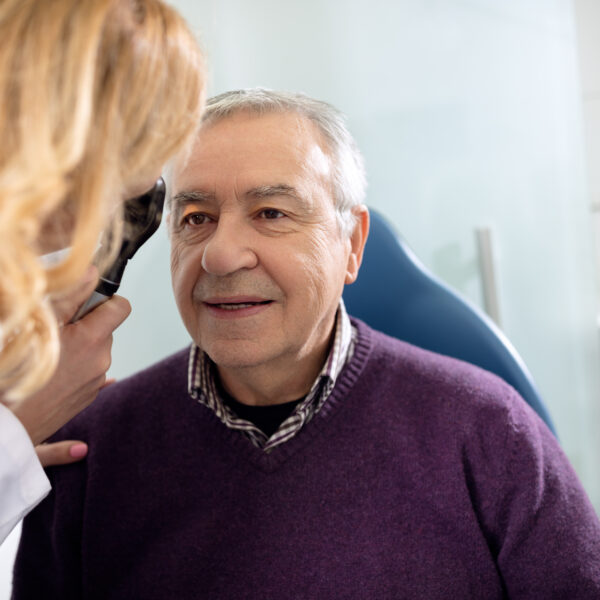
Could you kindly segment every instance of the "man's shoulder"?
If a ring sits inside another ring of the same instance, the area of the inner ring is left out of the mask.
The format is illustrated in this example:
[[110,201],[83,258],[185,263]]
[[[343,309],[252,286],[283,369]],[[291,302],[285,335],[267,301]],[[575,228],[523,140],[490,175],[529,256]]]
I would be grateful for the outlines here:
[[108,386],[101,391],[95,401],[59,432],[58,437],[63,438],[77,436],[108,424],[113,428],[119,423],[126,422],[130,419],[142,420],[145,414],[155,411],[165,404],[165,399],[187,395],[187,379],[189,348],[185,348],[138,372]]
[[146,395],[159,395],[164,392],[171,392],[187,389],[187,379],[189,355],[189,347],[188,347],[162,359],[156,363],[129,376],[122,380],[110,385],[102,391],[98,398],[104,402],[115,402],[117,398]]
[[496,375],[468,363],[413,346],[360,324],[359,336],[370,338],[371,351],[367,363],[352,392],[362,422],[372,424],[372,430],[383,431],[394,435],[381,435],[381,439],[400,440],[404,446],[419,448],[424,442],[437,459],[460,465],[467,455],[470,461],[486,464],[493,460],[500,471],[503,461],[517,457],[535,457],[541,447],[545,448],[544,452],[561,464],[560,450],[554,437],[534,411],[510,385]]
[[475,365],[458,359],[419,347],[374,329],[357,319],[353,319],[353,323],[357,326],[359,334],[359,340],[367,338],[371,347],[370,359],[380,370],[384,370],[389,376],[400,377],[405,380],[414,381],[421,385],[435,385],[447,387],[457,387],[461,389],[474,387],[478,389],[490,387],[510,387],[498,376]]
[[436,419],[450,417],[452,421],[463,420],[472,417],[479,421],[488,417],[494,420],[501,416],[505,421],[516,408],[520,412],[525,402],[511,386],[495,374],[469,363],[424,349],[387,335],[353,319],[359,331],[359,340],[369,339],[370,349],[368,365],[364,370],[358,381],[367,388],[377,391],[379,396],[388,399],[395,409],[405,406],[408,411],[415,410],[422,414],[435,415]]

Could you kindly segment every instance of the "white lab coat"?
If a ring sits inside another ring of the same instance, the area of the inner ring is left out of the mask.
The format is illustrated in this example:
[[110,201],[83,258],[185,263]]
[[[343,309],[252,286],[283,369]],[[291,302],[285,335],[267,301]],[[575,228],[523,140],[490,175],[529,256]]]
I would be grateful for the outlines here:
[[2,543],[18,522],[44,498],[50,492],[50,483],[37,457],[31,440],[22,424],[7,407],[0,403],[0,543]]

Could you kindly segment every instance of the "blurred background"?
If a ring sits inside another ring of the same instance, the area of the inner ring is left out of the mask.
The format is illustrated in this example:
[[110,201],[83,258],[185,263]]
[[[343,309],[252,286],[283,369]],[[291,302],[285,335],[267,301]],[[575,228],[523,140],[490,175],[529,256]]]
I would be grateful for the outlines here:
[[[365,156],[369,178],[368,204],[389,217],[427,267],[478,306],[485,308],[475,230],[488,227],[491,234],[500,324],[529,367],[556,424],[561,444],[577,471],[596,508],[600,512],[600,436],[595,435],[600,422],[600,4],[595,0],[307,0],[179,0],[172,2],[192,24],[209,56],[209,95],[236,88],[257,86],[300,91],[334,104],[348,115],[349,126]],[[189,343],[171,296],[167,238],[164,225],[128,267],[122,292],[133,304],[133,314],[115,335],[112,375],[120,379]],[[12,561],[20,533],[16,530],[0,549],[0,599],[9,596]]]

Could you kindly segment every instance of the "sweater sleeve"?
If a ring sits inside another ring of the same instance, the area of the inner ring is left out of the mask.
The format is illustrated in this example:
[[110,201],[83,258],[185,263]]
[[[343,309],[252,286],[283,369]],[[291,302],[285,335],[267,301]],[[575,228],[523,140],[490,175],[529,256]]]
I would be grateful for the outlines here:
[[[574,598],[580,600],[600,598],[600,522],[573,469],[554,436],[531,410],[516,394],[509,398],[504,448],[486,448],[487,460],[480,463],[497,465],[491,472],[478,474],[479,483],[474,485],[474,497],[482,527],[493,552],[509,598],[513,599]],[[479,447],[487,446],[481,439],[490,439],[490,426],[481,430]]]

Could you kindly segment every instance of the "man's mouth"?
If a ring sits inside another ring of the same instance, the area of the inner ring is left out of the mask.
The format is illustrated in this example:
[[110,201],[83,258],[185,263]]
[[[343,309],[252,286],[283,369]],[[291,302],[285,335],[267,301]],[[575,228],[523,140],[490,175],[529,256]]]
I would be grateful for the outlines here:
[[205,302],[208,306],[220,309],[231,311],[239,310],[255,306],[264,305],[268,304],[272,302],[271,300],[264,300],[266,301],[246,302],[231,302],[221,303]]
[[220,312],[222,314],[226,313],[233,314],[237,311],[242,315],[254,314],[255,311],[272,303],[274,301],[257,295],[244,295],[240,294],[233,296],[209,296],[204,299],[205,306],[216,314]]

